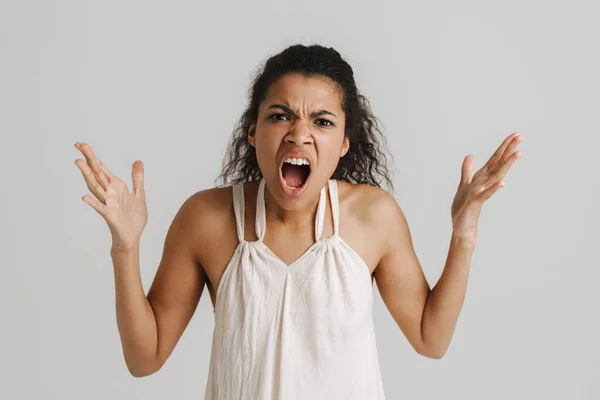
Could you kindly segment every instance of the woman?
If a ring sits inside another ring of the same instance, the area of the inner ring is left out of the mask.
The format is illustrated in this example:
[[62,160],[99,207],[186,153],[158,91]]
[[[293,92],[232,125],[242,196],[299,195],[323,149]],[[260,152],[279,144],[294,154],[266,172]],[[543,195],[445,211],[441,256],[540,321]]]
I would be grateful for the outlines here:
[[147,220],[142,161],[132,164],[133,192],[96,157],[88,144],[75,144],[87,160],[75,160],[93,195],[82,199],[104,217],[112,233],[112,250],[116,287],[117,320],[127,367],[134,376],[146,376],[159,370],[173,350],[194,313],[205,284],[215,308],[215,324],[206,399],[384,399],[371,313],[373,277],[391,315],[416,351],[426,357],[439,358],[446,354],[465,295],[471,257],[475,247],[478,219],[483,205],[503,184],[502,179],[521,153],[515,150],[522,137],[510,134],[481,169],[472,175],[473,157],[467,156],[463,162],[462,175],[451,210],[453,229],[446,265],[439,281],[431,291],[414,251],[407,223],[397,202],[379,184],[391,185],[376,120],[355,85],[352,69],[335,50],[317,46],[294,45],[268,60],[252,85],[249,104],[235,132],[221,178],[222,186],[196,193],[184,202],[167,233],[163,256],[151,288],[145,297],[139,271],[139,241]]

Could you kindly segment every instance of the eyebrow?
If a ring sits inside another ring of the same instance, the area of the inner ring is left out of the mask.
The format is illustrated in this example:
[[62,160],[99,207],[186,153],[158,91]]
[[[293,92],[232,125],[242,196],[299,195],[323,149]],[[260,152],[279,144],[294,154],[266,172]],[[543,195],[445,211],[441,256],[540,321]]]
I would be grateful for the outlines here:
[[[286,106],[282,104],[273,104],[275,105],[271,105],[266,109],[280,109],[286,112],[295,116],[296,116],[295,112],[287,106]],[[336,118],[338,117],[333,113],[327,110],[323,109],[322,110],[314,111],[311,115],[312,118],[316,118],[321,116],[324,115],[330,115]]]

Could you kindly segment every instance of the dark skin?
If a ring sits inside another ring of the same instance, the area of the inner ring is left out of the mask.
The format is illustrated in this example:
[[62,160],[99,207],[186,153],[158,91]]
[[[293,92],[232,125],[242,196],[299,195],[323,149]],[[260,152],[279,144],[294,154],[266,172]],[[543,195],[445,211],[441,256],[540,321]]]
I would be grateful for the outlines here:
[[[522,153],[515,150],[521,136],[514,134],[506,138],[484,167],[472,174],[473,157],[468,155],[464,160],[460,182],[452,207],[453,230],[447,260],[440,279],[431,290],[415,253],[407,221],[396,200],[384,190],[368,185],[356,185],[338,181],[340,206],[340,235],[364,261],[364,266],[375,279],[385,304],[409,342],[418,353],[431,358],[441,358],[447,350],[464,300],[471,256],[475,246],[478,220],[482,205],[500,188],[506,173]],[[319,192],[333,172],[339,159],[347,153],[348,140],[344,135],[344,119],[339,93],[330,81],[289,74],[273,84],[261,106],[257,122],[248,133],[249,143],[256,147],[258,160],[267,184],[266,202],[267,226],[264,243],[288,265],[302,255],[314,242],[314,221]],[[145,304],[139,301],[139,278],[119,275],[116,279],[125,289],[117,291],[117,306],[143,316],[137,324],[144,325],[144,336],[121,320],[120,330],[124,349],[130,370],[136,376],[148,375],[160,369],[172,352],[191,319],[206,285],[214,306],[216,290],[222,275],[238,244],[231,188],[213,188],[196,193],[186,200],[176,215],[167,233],[163,254]],[[112,255],[116,267],[125,269],[135,252],[139,252],[139,239],[147,217],[143,184],[143,164],[138,161],[132,166],[133,192],[129,193],[125,184],[104,166],[89,145],[77,142],[76,146],[87,159],[75,161],[94,197],[84,196],[84,200],[105,218],[113,235]],[[310,152],[314,162],[310,185],[300,199],[287,197],[279,188],[278,157],[290,149]],[[245,241],[255,241],[254,222],[258,181],[245,184]],[[331,210],[327,204],[323,237],[333,234]],[[285,104],[288,109],[274,108],[273,104]],[[315,112],[326,109],[335,116]],[[322,122],[326,116],[333,124]]]

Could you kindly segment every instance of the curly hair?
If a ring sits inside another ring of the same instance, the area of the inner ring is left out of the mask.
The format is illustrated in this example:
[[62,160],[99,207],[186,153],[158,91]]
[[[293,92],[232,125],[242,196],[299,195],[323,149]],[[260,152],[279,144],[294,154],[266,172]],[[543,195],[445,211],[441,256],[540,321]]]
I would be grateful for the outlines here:
[[388,165],[388,158],[392,155],[386,154],[385,137],[380,128],[381,124],[371,111],[369,102],[357,89],[352,68],[335,49],[316,45],[305,46],[300,44],[295,44],[268,59],[260,69],[248,92],[248,106],[237,123],[223,161],[221,174],[214,182],[219,186],[248,182],[261,179],[262,175],[257,161],[255,149],[247,141],[248,128],[257,121],[259,105],[264,100],[268,87],[286,73],[298,73],[308,77],[327,77],[341,90],[342,109],[345,113],[345,135],[349,140],[349,149],[346,155],[340,159],[334,173],[331,178],[352,183],[364,183],[379,187],[384,183],[392,190],[393,186]]

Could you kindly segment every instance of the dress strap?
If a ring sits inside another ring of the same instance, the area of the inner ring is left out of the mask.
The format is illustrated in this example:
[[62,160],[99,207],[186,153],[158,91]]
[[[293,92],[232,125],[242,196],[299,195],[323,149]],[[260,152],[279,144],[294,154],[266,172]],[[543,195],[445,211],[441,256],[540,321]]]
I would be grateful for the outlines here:
[[[255,228],[257,237],[261,242],[264,238],[266,227],[265,195],[266,187],[264,177],[260,182],[257,195]],[[315,219],[315,240],[318,241],[322,234],[324,224],[326,203],[326,189],[324,186],[321,191]]]
[[265,199],[265,181],[263,177],[259,183],[258,194],[257,192],[256,212],[255,225],[256,235],[261,242],[264,238],[266,227],[266,222]]
[[319,240],[322,234],[324,224],[326,204],[326,190],[324,186],[320,192],[320,196],[318,204],[317,211],[315,219],[315,241]]
[[243,183],[239,183],[232,186],[233,194],[233,203],[237,229],[238,238],[240,242],[244,241],[244,229],[245,213],[245,209],[244,192]]
[[329,190],[331,205],[333,219],[333,223],[334,235],[338,236],[339,228],[339,206],[338,187],[336,179],[330,179],[328,183],[329,185]]

